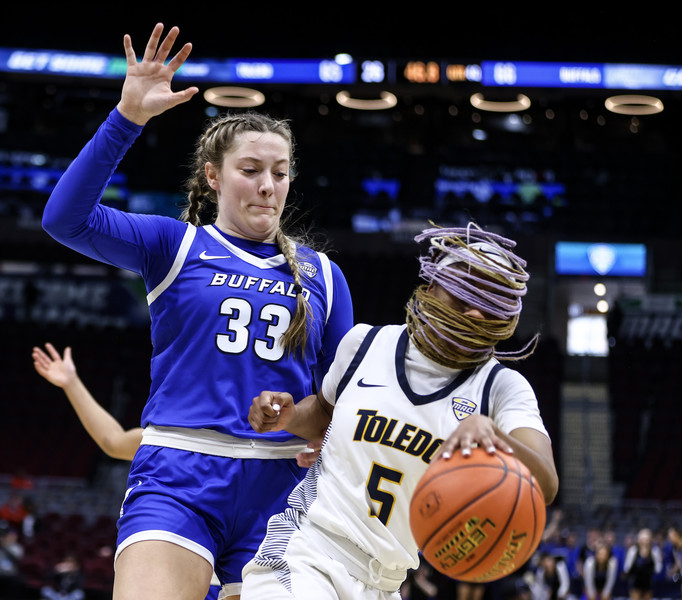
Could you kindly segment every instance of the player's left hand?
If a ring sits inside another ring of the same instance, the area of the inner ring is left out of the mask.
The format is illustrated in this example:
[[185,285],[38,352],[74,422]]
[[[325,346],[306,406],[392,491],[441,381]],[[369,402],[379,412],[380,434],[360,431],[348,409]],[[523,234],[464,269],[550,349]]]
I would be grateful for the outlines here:
[[487,416],[474,414],[466,418],[442,445],[434,457],[448,459],[456,450],[460,449],[463,456],[469,456],[474,446],[479,446],[485,449],[488,453],[492,454],[498,449],[507,453],[513,453],[511,446],[497,435],[493,421]]

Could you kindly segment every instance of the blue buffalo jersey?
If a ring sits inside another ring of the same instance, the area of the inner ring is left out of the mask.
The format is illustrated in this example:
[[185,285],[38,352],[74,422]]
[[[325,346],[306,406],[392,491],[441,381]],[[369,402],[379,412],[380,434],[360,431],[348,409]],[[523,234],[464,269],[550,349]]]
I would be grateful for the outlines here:
[[[154,351],[152,366],[153,378],[150,400],[143,413],[143,422],[157,425],[215,429],[240,437],[255,436],[246,419],[253,398],[265,389],[289,391],[297,400],[313,393],[311,374],[322,366],[316,358],[322,354],[326,323],[332,303],[333,286],[330,262],[327,256],[299,247],[298,258],[303,277],[303,293],[310,303],[314,317],[310,323],[305,362],[287,354],[278,341],[290,324],[296,305],[293,277],[283,254],[261,258],[236,245],[211,225],[198,228],[188,225],[176,259],[177,269],[172,269],[167,279],[149,293]],[[268,437],[287,439],[291,435],[281,432]],[[217,407],[214,399],[221,399]]]
[[310,303],[313,314],[304,359],[284,352],[278,342],[293,316],[296,304],[291,270],[276,244],[260,243],[227,236],[212,225],[197,227],[169,217],[126,213],[98,203],[113,172],[142,129],[113,111],[60,179],[45,208],[42,225],[56,240],[91,258],[141,274],[145,282],[151,318],[152,357],[150,395],[142,416],[142,425],[207,429],[242,438],[265,437],[274,441],[284,441],[293,437],[285,432],[257,435],[246,421],[253,398],[263,390],[289,391],[296,400],[310,394],[333,360],[337,344],[352,325],[353,317],[349,289],[340,269],[323,254],[302,246],[297,249],[304,293]]

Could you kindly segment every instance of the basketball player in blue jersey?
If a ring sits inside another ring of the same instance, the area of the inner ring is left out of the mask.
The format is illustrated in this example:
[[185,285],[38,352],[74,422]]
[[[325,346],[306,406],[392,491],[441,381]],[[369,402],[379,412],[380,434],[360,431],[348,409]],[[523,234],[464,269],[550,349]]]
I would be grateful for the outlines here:
[[407,306],[407,324],[379,327],[357,324],[344,338],[319,392],[296,403],[287,391],[266,391],[254,398],[250,419],[257,432],[287,430],[310,440],[324,439],[319,458],[289,498],[290,508],[270,519],[268,532],[258,552],[245,570],[241,600],[397,599],[408,570],[419,566],[418,549],[409,525],[409,505],[416,484],[432,460],[447,460],[456,450],[468,455],[475,443],[489,451],[513,452],[534,474],[548,504],[554,500],[559,485],[550,442],[530,383],[516,370],[503,367],[500,359],[518,360],[531,354],[538,336],[519,352],[496,352],[497,343],[513,335],[521,310],[521,298],[526,292],[525,262],[513,253],[514,242],[471,225],[467,228],[429,229],[416,238],[430,241],[430,251],[422,257],[420,274],[427,283],[416,288]]
[[121,159],[150,119],[193,97],[197,88],[171,91],[172,76],[188,57],[192,45],[186,44],[168,60],[179,32],[175,26],[163,37],[163,24],[157,24],[138,63],[129,35],[124,37],[127,70],[120,101],[58,182],[44,210],[43,226],[56,240],[89,257],[140,274],[145,282],[151,319],[152,354],[150,395],[142,414],[143,438],[131,465],[127,492],[121,508],[115,563],[114,599],[204,599],[214,567],[228,597],[239,597],[242,566],[252,557],[264,535],[268,516],[285,508],[287,496],[306,471],[297,465],[295,456],[306,449],[306,441],[286,432],[254,432],[247,419],[252,398],[263,389],[291,389],[302,398],[317,389],[335,354],[338,343],[354,323],[348,286],[338,267],[325,256],[287,236],[279,225],[294,171],[293,138],[287,122],[250,112],[223,116],[211,123],[196,144],[194,171],[188,185],[188,204],[180,220],[162,216],[125,213],[100,204],[101,195]]

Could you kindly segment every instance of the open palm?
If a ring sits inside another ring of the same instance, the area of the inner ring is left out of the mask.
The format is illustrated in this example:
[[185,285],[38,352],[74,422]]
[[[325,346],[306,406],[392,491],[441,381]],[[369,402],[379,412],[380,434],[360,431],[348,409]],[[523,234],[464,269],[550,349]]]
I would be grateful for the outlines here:
[[75,365],[72,359],[70,347],[65,348],[63,359],[51,343],[45,343],[46,352],[38,347],[33,348],[32,355],[35,370],[48,381],[54,385],[63,388],[75,379],[77,375]]
[[190,54],[192,45],[187,42],[170,61],[167,61],[180,30],[173,26],[160,44],[164,26],[159,23],[155,27],[147,44],[141,61],[138,62],[129,34],[124,36],[124,46],[127,64],[126,78],[123,85],[121,99],[118,107],[123,116],[140,125],[144,125],[148,120],[179,104],[187,101],[199,90],[194,86],[175,92],[171,88],[171,80]]

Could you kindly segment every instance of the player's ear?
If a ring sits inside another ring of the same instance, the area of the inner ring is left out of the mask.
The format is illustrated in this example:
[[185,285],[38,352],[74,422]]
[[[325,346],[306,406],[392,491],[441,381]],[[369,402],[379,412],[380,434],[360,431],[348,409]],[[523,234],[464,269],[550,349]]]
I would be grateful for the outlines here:
[[208,162],[205,165],[205,175],[209,186],[215,191],[219,191],[219,180],[218,182],[219,173],[218,169],[212,163]]

